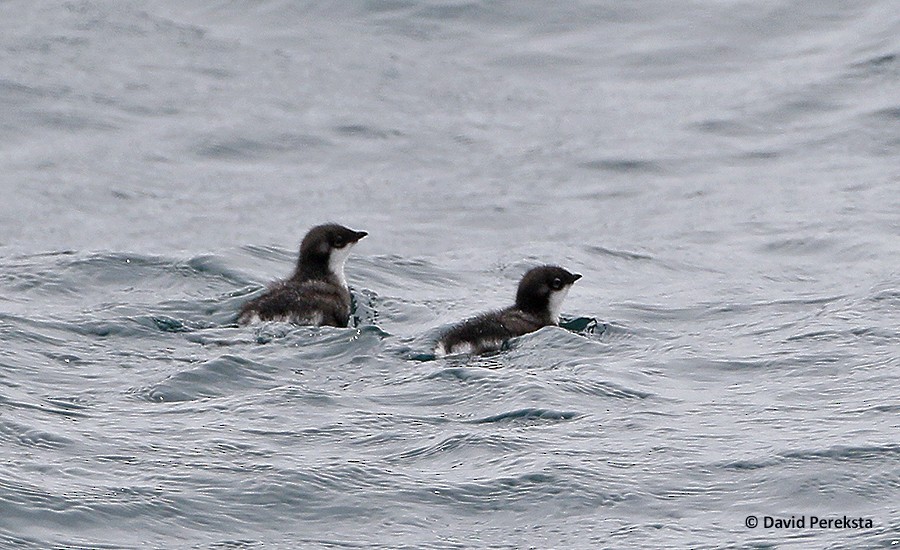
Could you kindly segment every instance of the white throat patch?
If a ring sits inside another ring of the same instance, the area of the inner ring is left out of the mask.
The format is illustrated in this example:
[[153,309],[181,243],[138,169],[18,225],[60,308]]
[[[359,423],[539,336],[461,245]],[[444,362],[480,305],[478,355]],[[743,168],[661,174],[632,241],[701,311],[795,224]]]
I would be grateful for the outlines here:
[[562,305],[572,285],[570,283],[559,290],[551,291],[548,300],[548,307],[551,319],[554,323],[558,324],[562,308]]
[[341,286],[348,287],[347,282],[345,277],[344,268],[345,263],[349,255],[351,250],[356,243],[351,243],[341,248],[336,248],[331,250],[328,267],[330,273],[334,274]]

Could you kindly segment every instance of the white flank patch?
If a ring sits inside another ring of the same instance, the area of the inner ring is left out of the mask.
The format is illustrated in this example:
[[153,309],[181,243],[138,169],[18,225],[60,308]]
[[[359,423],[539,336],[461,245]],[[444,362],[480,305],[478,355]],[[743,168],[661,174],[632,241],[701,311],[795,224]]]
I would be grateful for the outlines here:
[[435,348],[434,350],[434,354],[436,358],[441,358],[447,355],[447,351],[443,343],[439,342]]
[[450,355],[459,355],[463,354],[474,355],[477,350],[490,351],[502,349],[505,340],[486,340],[475,343],[471,342],[461,342],[453,346],[449,350],[442,341],[438,343],[434,350],[435,358],[441,358]]
[[558,324],[563,302],[572,286],[570,285],[565,285],[562,289],[555,291],[551,291],[548,301],[548,306],[551,318],[554,323]]
[[475,351],[475,347],[472,343],[468,342],[461,342],[452,348],[450,351],[453,354],[473,354]]
[[348,287],[344,271],[344,265],[355,243],[352,243],[338,249],[332,249],[330,255],[328,268],[330,272],[336,276],[340,285],[344,287]]
[[244,321],[247,324],[257,324],[261,322],[261,319],[257,313],[253,313],[251,316]]
[[291,314],[282,315],[263,321],[257,313],[252,314],[245,322],[247,324],[280,323],[287,323],[301,325],[321,326],[324,319],[324,315],[321,311],[317,311],[307,316],[299,316]]
[[440,358],[448,355],[465,354],[473,354],[475,350],[475,346],[468,342],[461,342],[448,349],[443,342],[439,342],[434,351],[436,358]]

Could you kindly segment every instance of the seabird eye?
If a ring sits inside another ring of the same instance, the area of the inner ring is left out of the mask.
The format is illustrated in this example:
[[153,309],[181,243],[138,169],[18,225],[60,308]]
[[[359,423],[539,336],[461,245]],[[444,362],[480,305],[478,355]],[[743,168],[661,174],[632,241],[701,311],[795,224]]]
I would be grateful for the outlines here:
[[561,278],[557,277],[556,276],[551,283],[551,288],[555,290],[558,290],[562,288],[563,284]]
[[342,248],[345,244],[344,238],[341,236],[336,236],[333,241],[333,245],[337,248]]

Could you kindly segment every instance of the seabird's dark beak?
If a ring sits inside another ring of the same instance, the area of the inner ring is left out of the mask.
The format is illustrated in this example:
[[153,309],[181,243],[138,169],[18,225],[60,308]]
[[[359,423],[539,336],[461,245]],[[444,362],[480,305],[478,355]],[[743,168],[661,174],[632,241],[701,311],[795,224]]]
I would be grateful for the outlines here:
[[572,275],[572,283],[573,283],[581,278],[583,276],[580,274],[575,273],[573,274]]
[[369,234],[365,231],[357,231],[356,234],[356,239],[357,241],[368,235]]

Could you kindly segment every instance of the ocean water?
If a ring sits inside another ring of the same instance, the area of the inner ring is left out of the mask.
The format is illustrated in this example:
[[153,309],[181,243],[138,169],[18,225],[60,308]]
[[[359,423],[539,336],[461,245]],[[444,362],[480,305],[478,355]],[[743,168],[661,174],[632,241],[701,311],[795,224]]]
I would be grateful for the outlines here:
[[[0,548],[900,548],[900,7],[895,0],[631,2],[442,1],[4,0],[0,10]],[[332,220],[369,232],[346,265],[356,304],[353,327],[235,326],[239,305],[291,270],[300,240],[310,226]],[[510,304],[521,273],[538,263],[556,263],[583,274],[565,301],[565,323],[514,340],[507,351],[481,357],[429,358],[430,344],[442,327],[483,310]],[[864,527],[811,527],[812,517],[870,519]],[[793,518],[804,526],[766,527],[764,518]]]

